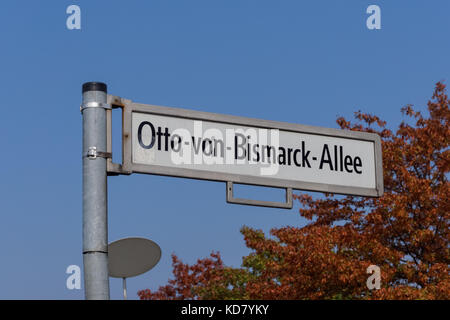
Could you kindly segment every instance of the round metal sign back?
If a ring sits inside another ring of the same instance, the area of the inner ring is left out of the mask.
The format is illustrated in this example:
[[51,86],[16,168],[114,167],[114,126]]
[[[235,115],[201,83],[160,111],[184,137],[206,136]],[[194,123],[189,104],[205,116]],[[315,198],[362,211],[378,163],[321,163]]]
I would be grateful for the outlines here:
[[136,276],[144,273],[150,270],[159,262],[161,255],[161,249],[156,243],[148,239],[133,237],[131,238],[126,238],[115,241],[108,245],[108,258],[109,276],[117,278],[127,278]]

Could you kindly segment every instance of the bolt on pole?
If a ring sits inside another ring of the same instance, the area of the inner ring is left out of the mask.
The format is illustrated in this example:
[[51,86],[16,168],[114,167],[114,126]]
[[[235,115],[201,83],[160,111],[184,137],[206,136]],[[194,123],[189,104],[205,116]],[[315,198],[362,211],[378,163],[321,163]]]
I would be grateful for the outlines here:
[[85,299],[90,300],[106,300],[110,299],[109,288],[108,257],[107,191],[107,158],[98,155],[106,152],[107,143],[106,120],[107,96],[107,85],[99,82],[88,82],[83,84],[82,89],[83,98],[81,109],[83,121],[83,218],[83,253],[84,275]]

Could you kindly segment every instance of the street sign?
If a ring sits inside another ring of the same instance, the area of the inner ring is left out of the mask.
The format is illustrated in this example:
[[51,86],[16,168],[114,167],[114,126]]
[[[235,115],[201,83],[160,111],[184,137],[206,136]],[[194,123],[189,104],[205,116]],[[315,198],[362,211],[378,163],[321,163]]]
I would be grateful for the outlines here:
[[377,197],[383,195],[383,185],[381,149],[380,137],[373,133],[350,131],[255,119],[173,108],[140,104],[109,95],[109,103],[123,108],[123,163],[119,165],[111,163],[108,170],[112,173],[143,173],[219,181],[283,188]]
[[[226,198],[229,203],[285,208],[293,208],[293,189],[362,196],[380,197],[383,193],[383,181],[381,143],[380,137],[373,133],[340,130],[225,115],[182,109],[140,104],[116,96],[108,95],[106,83],[88,82],[82,85],[83,100],[80,110],[83,116],[83,257],[85,275],[85,299],[109,299],[109,277],[123,277],[124,295],[126,299],[126,278],[143,273],[152,268],[160,260],[161,250],[157,244],[149,240],[138,238],[124,239],[111,243],[107,249],[107,175],[126,175],[137,173],[161,175],[226,182]],[[233,191],[234,183],[275,187],[286,189],[286,203],[248,199],[234,198]],[[113,108],[122,108],[122,163],[113,163],[112,158],[112,112]]]

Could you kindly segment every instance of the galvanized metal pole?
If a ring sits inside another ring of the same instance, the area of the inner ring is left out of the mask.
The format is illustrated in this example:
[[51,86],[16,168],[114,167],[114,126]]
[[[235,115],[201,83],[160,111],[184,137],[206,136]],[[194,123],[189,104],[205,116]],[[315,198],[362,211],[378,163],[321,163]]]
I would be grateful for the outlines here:
[[87,82],[82,85],[83,101],[81,109],[83,121],[83,243],[84,282],[85,290],[85,298],[89,300],[105,300],[110,298],[109,289],[108,258],[107,197],[107,160],[104,155],[107,147],[106,116],[107,90],[106,84],[98,82]]

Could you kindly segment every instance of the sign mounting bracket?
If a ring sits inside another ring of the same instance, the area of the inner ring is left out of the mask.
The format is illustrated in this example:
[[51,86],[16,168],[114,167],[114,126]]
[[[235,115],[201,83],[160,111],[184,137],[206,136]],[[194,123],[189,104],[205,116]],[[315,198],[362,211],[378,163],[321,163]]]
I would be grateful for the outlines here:
[[131,100],[122,98],[118,96],[107,94],[107,104],[112,108],[106,109],[107,125],[106,127],[107,131],[107,152],[112,154],[112,110],[118,108],[122,109],[122,130],[123,128],[122,137],[122,164],[114,163],[111,158],[107,159],[107,172],[108,176],[126,175],[130,175],[132,171],[128,169],[129,165],[128,154],[125,154],[125,145],[129,143],[129,134],[128,130],[130,130],[129,126],[126,126],[127,121],[125,121],[126,106],[131,104]]
[[229,181],[226,184],[226,199],[228,203],[231,203],[245,205],[259,206],[266,207],[270,207],[288,209],[292,209],[293,205],[292,188],[282,188],[286,190],[286,202],[277,202],[257,200],[252,199],[234,198],[233,193],[233,182]]

